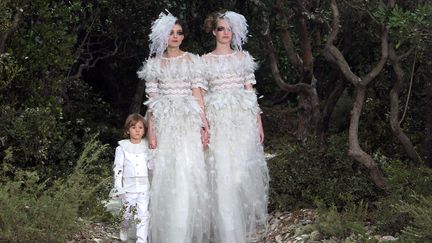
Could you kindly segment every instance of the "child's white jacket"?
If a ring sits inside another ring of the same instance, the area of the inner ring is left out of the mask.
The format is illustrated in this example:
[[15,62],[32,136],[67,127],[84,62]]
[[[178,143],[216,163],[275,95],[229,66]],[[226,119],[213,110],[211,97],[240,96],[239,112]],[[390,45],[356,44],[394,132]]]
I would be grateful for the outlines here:
[[149,164],[152,159],[152,153],[148,147],[147,141],[143,138],[139,144],[133,144],[127,139],[118,142],[119,146],[116,148],[114,166],[114,184],[115,188],[114,196],[121,195],[127,193],[133,193],[148,192],[150,187],[149,180]]

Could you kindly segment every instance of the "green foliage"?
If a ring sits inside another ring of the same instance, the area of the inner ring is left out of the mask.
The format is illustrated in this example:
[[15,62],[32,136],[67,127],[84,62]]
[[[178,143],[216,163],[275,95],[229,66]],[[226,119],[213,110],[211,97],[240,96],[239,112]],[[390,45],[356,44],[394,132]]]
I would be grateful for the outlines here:
[[325,236],[334,236],[341,237],[345,236],[346,232],[346,230],[343,225],[341,217],[337,210],[335,206],[333,206],[326,211],[325,211],[321,209],[319,212],[319,216],[316,221],[316,226],[317,230],[323,234]]
[[86,144],[71,174],[66,177],[52,181],[47,180],[43,181],[35,171],[17,169],[13,180],[2,178],[0,190],[0,239],[13,242],[64,242],[72,237],[82,225],[79,217],[84,216],[88,219],[95,213],[95,209],[101,208],[97,192],[106,184],[106,173],[101,173],[101,159],[107,147],[102,145],[93,137]]
[[431,22],[432,12],[432,4],[423,4],[421,5],[405,7],[400,5],[395,5],[395,7],[389,10],[385,10],[381,8],[374,14],[388,26],[392,35],[397,38],[399,42],[396,46],[397,49],[400,46],[402,42],[410,41],[413,42],[418,42],[428,37],[424,35],[424,31],[432,26],[432,20]]
[[10,8],[12,1],[10,0],[4,0],[0,2],[0,33],[2,33],[9,29],[11,26],[13,21],[13,17],[14,13],[12,8]]
[[314,225],[320,233],[327,237],[334,236],[341,238],[349,235],[353,233],[359,236],[363,240],[367,239],[366,234],[364,227],[364,223],[368,216],[369,207],[368,204],[361,201],[357,204],[355,203],[351,203],[345,206],[345,208],[342,212],[338,212],[337,208],[334,205],[328,208],[324,204],[323,202],[318,200],[316,203],[318,210],[318,217]]
[[392,158],[387,157],[377,152],[374,157],[383,167],[383,169],[387,176],[388,182],[390,189],[394,194],[399,195],[404,197],[399,199],[406,200],[408,196],[414,192],[419,195],[432,196],[432,189],[430,185],[432,184],[432,169],[427,167],[422,166],[414,168],[410,168],[405,165],[404,162],[398,159]]
[[274,143],[279,143],[274,152],[278,155],[269,161],[268,164],[271,176],[271,206],[279,210],[287,210],[298,207],[312,207],[316,198],[320,199],[327,205],[335,205],[338,209],[350,202],[356,202],[362,200],[368,201],[377,196],[377,191],[369,180],[369,176],[363,168],[359,167],[358,163],[347,157],[346,137],[332,136],[325,145],[320,143],[314,139],[309,140],[304,146],[290,143],[286,141],[274,141]]
[[67,87],[69,101],[63,112],[63,119],[68,130],[68,134],[75,143],[79,143],[81,141],[81,137],[88,135],[86,134],[99,133],[100,140],[110,142],[120,137],[121,131],[117,128],[122,126],[115,123],[122,124],[122,119],[121,114],[115,113],[115,110],[112,106],[102,99],[98,92],[97,92],[89,85],[83,81],[71,82]]
[[405,227],[402,231],[403,233],[401,237],[404,240],[412,242],[428,242],[432,241],[432,196],[425,197],[417,194],[413,194],[414,203],[410,203],[403,201],[396,205],[396,209],[402,212],[408,213],[413,219],[408,226]]
[[61,176],[64,173],[69,173],[69,170],[74,167],[73,160],[77,157],[79,148],[75,145],[82,146],[81,142],[75,143],[70,137],[69,129],[62,119],[62,115],[58,110],[54,110],[48,107],[42,108],[29,108],[17,110],[9,106],[0,106],[0,124],[2,124],[0,131],[3,143],[0,146],[0,154],[3,158],[3,163],[7,163],[12,165],[17,168],[32,168],[45,178]]
[[5,89],[15,78],[19,73],[23,71],[23,69],[19,66],[17,62],[14,58],[14,56],[9,53],[2,53],[4,54],[0,54],[0,90]]
[[13,106],[35,106],[35,104],[58,105],[61,101],[59,94],[66,91],[61,89],[64,78],[77,57],[78,26],[85,28],[87,23],[82,11],[87,11],[89,5],[80,1],[72,1],[64,2],[35,0],[24,7],[19,5],[21,1],[11,2],[7,6],[0,5],[0,12],[4,11],[13,13],[13,16],[19,7],[24,19],[17,24],[17,30],[10,35],[6,44],[6,53],[2,54],[0,64],[0,80],[2,89],[7,86],[7,89],[0,90],[0,99],[6,101]]
[[392,234],[399,234],[404,228],[409,226],[411,221],[413,220],[413,216],[406,210],[400,210],[398,206],[402,202],[415,206],[420,204],[418,199],[410,195],[419,195],[418,197],[432,197],[432,189],[430,185],[432,184],[432,169],[426,167],[412,168],[407,168],[406,162],[396,159],[387,157],[380,153],[376,153],[373,158],[381,165],[386,175],[389,189],[389,195],[382,197],[376,202],[373,203],[376,206],[375,219],[379,231],[386,232]]

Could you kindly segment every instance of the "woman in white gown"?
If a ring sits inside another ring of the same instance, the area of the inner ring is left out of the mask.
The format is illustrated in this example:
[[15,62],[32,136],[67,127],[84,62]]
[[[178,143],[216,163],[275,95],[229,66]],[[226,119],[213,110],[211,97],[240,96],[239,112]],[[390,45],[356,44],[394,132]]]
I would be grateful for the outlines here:
[[257,66],[250,54],[240,48],[246,40],[247,26],[245,18],[241,15],[231,11],[214,13],[206,19],[206,30],[214,34],[216,41],[216,49],[202,57],[205,67],[205,73],[208,83],[208,92],[205,97],[206,116],[209,122],[210,141],[207,159],[211,167],[210,172],[212,211],[212,237],[214,242],[223,243],[239,243],[250,242],[256,239],[258,229],[266,226],[267,214],[269,176],[262,145],[264,137],[257,98],[252,86],[256,83],[254,73]]
[[154,161],[154,172],[151,186],[150,219],[150,241],[154,243],[204,243],[209,241],[209,228],[210,220],[208,183],[204,157],[202,140],[205,144],[207,123],[204,116],[202,97],[200,89],[207,89],[198,67],[200,58],[188,52],[184,52],[179,48],[184,38],[182,27],[177,18],[169,14],[161,13],[159,17],[152,25],[152,32],[149,36],[151,41],[150,54],[156,53],[155,57],[149,58],[138,72],[138,76],[146,80],[146,93],[149,98],[145,103],[148,107],[148,138],[150,148],[156,149]]

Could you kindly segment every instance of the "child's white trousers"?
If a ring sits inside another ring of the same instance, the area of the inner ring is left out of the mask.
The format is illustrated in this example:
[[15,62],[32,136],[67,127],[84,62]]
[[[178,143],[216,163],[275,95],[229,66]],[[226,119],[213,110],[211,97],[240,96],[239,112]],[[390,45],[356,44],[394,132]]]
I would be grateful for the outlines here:
[[137,243],[147,243],[149,228],[150,214],[148,209],[149,203],[149,192],[141,192],[139,193],[128,193],[124,194],[123,201],[123,205],[125,206],[124,219],[122,226],[123,230],[127,230],[129,226],[129,221],[133,215],[133,220],[135,220],[136,228]]

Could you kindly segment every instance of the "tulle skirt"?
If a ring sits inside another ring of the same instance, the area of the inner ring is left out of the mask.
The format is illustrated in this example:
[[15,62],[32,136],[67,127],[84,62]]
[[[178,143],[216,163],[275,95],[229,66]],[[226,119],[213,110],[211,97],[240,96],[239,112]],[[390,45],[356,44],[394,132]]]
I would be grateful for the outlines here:
[[266,227],[268,196],[269,176],[262,145],[259,141],[259,135],[257,117],[258,112],[260,112],[254,92],[245,90],[234,90],[207,94],[205,102],[206,106],[206,113],[210,126],[210,145],[207,153],[207,160],[210,167],[209,179],[211,187],[212,242],[223,243],[239,243],[250,242],[258,237],[257,230]]
[[199,115],[200,109],[195,99],[191,96],[163,96],[150,99],[146,104],[152,111],[152,118],[157,139],[157,148],[154,163],[154,172],[151,184],[151,198],[150,207],[151,219],[150,242],[157,243],[204,243],[209,242],[210,229],[209,188],[202,144],[200,138],[201,119]]

